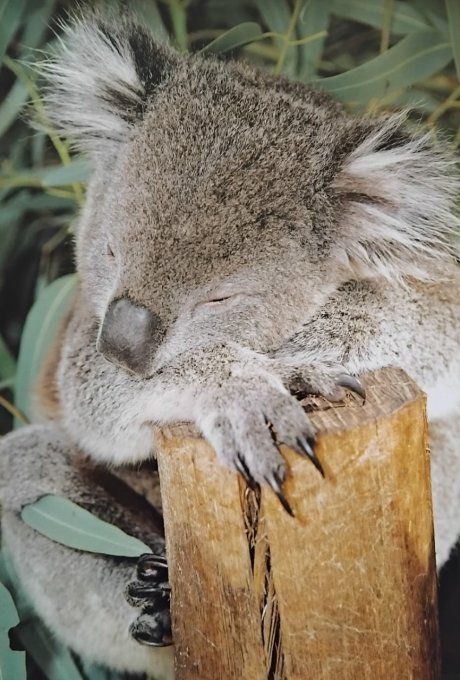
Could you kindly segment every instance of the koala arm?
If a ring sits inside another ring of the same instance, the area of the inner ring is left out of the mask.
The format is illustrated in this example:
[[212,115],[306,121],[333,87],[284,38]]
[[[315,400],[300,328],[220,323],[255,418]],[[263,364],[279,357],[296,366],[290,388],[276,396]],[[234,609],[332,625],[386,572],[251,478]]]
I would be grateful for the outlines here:
[[[455,399],[446,398],[454,395],[454,386],[458,383],[460,348],[457,326],[460,315],[458,271],[453,270],[451,280],[441,283],[426,283],[411,281],[404,287],[377,280],[351,281],[342,285],[321,308],[298,332],[268,356],[274,361],[273,367],[282,377],[286,385],[297,391],[313,392],[329,396],[333,390],[333,379],[341,370],[356,375],[390,365],[404,368],[433,399],[429,406],[430,417],[442,416],[436,393],[442,389],[444,396],[442,409],[449,410],[456,407]],[[436,354],[431,350],[434,346],[439,348]]]
[[[147,543],[163,562],[164,541],[156,522],[151,520],[154,510],[141,509],[142,501],[122,504],[120,496],[114,498],[102,476],[88,464],[80,465],[77,453],[57,425],[33,425],[5,437],[0,448],[0,497],[2,504],[2,537],[14,568],[38,615],[56,637],[84,658],[121,671],[137,673],[148,672],[160,680],[172,677],[172,649],[151,647],[162,633],[159,629],[164,620],[164,608],[148,616],[128,603],[125,592],[131,581],[130,589],[135,592],[139,581],[135,580],[136,562],[127,558],[117,558],[75,550],[50,540],[24,523],[20,515],[21,508],[45,494],[59,494],[71,499],[105,520],[111,522]],[[131,598],[131,603],[142,607],[142,603]],[[142,575],[138,564],[137,575]],[[138,639],[148,643],[140,645]]]

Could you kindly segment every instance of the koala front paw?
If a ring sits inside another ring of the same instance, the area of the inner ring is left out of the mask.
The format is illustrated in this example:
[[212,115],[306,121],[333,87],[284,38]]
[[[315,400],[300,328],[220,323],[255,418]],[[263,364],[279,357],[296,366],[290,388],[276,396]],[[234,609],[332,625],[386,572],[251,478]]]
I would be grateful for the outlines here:
[[218,457],[224,464],[237,470],[251,487],[257,484],[268,484],[276,494],[287,511],[293,513],[283,494],[282,487],[286,474],[286,464],[279,451],[279,445],[283,443],[310,460],[323,476],[322,467],[314,452],[315,431],[303,409],[296,399],[289,394],[278,379],[269,375],[260,373],[251,377],[243,376],[225,381],[200,400],[197,422],[203,434],[214,447]]
[[170,587],[168,581],[168,571],[166,559],[161,556],[150,554],[144,554],[139,558],[136,569],[136,578],[128,584],[125,594],[127,600],[131,605],[140,609],[141,613],[130,626],[129,632],[139,643],[151,646],[167,646],[172,644],[170,610]]

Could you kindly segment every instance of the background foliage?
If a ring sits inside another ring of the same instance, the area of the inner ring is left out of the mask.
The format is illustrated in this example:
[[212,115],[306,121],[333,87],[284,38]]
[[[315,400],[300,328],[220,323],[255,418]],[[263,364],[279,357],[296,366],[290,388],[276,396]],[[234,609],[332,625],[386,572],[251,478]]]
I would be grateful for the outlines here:
[[[453,150],[460,144],[460,0],[192,0],[133,0],[117,3],[122,12],[129,8],[146,23],[157,40],[169,41],[181,50],[206,51],[249,60],[270,71],[324,88],[354,110],[365,110],[372,113],[410,107],[410,120],[446,137]],[[7,432],[14,414],[18,422],[29,411],[31,384],[58,319],[68,301],[70,279],[64,279],[45,291],[24,327],[26,316],[32,303],[52,280],[73,270],[71,239],[73,221],[84,198],[84,183],[88,173],[84,159],[74,156],[65,140],[59,138],[44,118],[39,92],[39,71],[36,67],[55,46],[60,32],[59,21],[77,6],[70,0],[0,0],[0,429]],[[36,649],[36,661],[49,677],[105,677],[101,669],[77,669],[69,654],[32,627],[23,634]],[[31,112],[42,124],[43,132],[33,131],[26,121]],[[8,558],[4,554],[2,570],[7,571]],[[11,621],[15,617],[8,602]],[[100,3],[112,8],[115,2]]]

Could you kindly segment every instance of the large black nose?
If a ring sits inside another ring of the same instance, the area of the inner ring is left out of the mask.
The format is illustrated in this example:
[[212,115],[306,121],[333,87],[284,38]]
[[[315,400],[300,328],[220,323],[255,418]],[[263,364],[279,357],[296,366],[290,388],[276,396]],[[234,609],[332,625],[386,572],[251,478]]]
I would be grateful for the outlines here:
[[148,373],[153,354],[164,335],[163,323],[158,315],[144,307],[136,305],[126,298],[122,298],[114,301],[110,304],[106,313],[98,339],[97,348],[109,361],[122,366],[139,375],[144,375]]

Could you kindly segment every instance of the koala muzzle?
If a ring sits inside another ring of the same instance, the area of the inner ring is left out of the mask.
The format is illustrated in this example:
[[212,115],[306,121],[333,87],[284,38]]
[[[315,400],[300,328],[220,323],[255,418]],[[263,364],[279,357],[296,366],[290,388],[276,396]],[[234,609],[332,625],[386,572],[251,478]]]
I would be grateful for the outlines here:
[[106,312],[97,343],[97,349],[108,360],[144,378],[148,375],[153,355],[164,336],[164,328],[161,320],[158,315],[146,308],[135,304],[126,298],[121,298],[111,302]]

